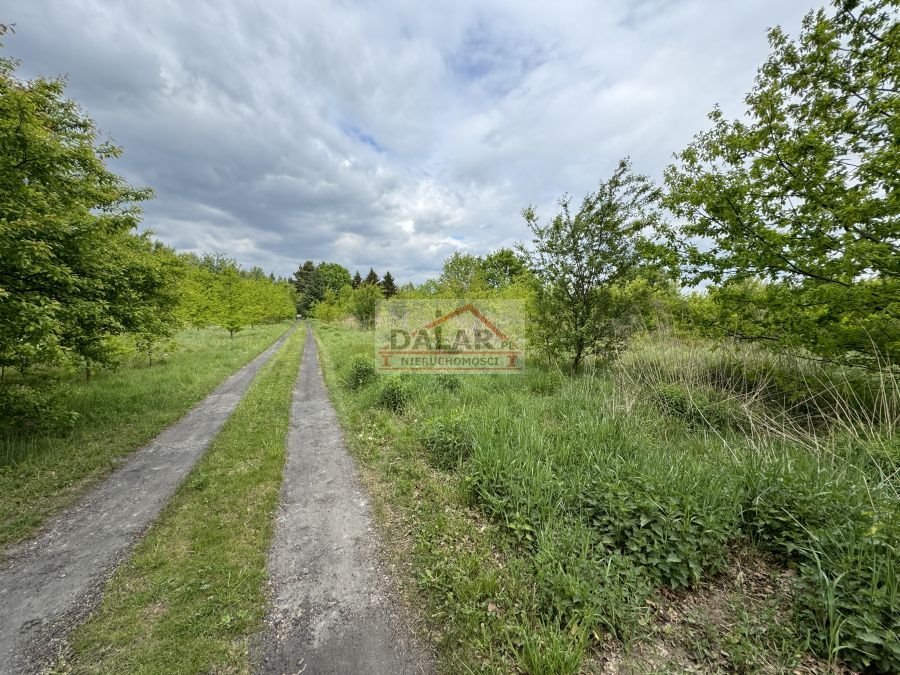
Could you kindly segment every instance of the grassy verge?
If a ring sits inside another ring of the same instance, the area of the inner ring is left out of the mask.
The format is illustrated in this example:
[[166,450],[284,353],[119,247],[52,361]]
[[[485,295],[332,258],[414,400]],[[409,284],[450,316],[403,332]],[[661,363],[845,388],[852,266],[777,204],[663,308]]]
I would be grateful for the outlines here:
[[[788,423],[784,396],[773,409],[753,391],[740,393],[723,373],[695,384],[644,377],[661,354],[634,354],[624,366],[641,371],[571,378],[534,368],[519,377],[463,377],[441,376],[382,377],[373,371],[371,336],[325,325],[317,327],[327,379],[352,448],[362,464],[399,562],[404,560],[413,591],[424,597],[428,623],[447,672],[569,673],[613,669],[635,672],[722,670],[732,672],[826,671],[846,663],[854,668],[893,673],[899,657],[900,578],[896,546],[900,525],[896,478],[898,446],[891,423],[806,430],[808,418]],[[895,409],[896,390],[883,389],[887,409]]]
[[247,638],[260,628],[265,609],[266,558],[281,481],[293,385],[297,375],[305,332],[301,326],[260,373],[225,427],[131,556],[111,579],[99,609],[73,634],[71,654],[57,669],[61,672],[112,673],[247,672]]
[[230,340],[227,332],[217,329],[185,331],[177,336],[178,349],[166,360],[148,367],[144,364],[97,373],[89,382],[77,376],[62,384],[62,406],[79,414],[73,429],[58,435],[0,436],[0,545],[25,537],[48,516],[73,502],[86,488],[108,473],[121,457],[146,443],[208,394],[229,375],[255,357],[288,328],[282,323],[243,331]]

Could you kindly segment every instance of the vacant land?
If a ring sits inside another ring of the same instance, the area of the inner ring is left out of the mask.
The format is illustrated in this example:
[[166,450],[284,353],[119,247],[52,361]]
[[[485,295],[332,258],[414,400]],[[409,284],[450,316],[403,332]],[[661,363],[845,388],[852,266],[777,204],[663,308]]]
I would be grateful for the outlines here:
[[0,545],[23,538],[33,531],[47,516],[72,503],[89,486],[108,473],[123,456],[144,444],[208,394],[230,374],[254,358],[288,328],[288,323],[260,326],[238,334],[232,339],[221,329],[186,330],[176,336],[177,349],[151,366],[143,359],[124,364],[114,371],[101,371],[86,381],[82,374],[61,375],[59,408],[77,413],[72,427],[4,435],[0,440]]
[[317,326],[328,382],[351,445],[363,467],[410,593],[425,600],[428,628],[441,651],[446,672],[521,670],[536,673],[685,671],[820,672],[850,668],[891,672],[900,658],[900,584],[896,547],[900,532],[896,383],[873,375],[828,370],[807,362],[781,362],[752,350],[712,351],[705,343],[661,336],[640,341],[612,369],[574,377],[533,366],[522,376],[383,376],[375,372],[371,334],[328,325]]
[[245,672],[248,667],[247,637],[261,628],[265,609],[266,558],[281,481],[293,386],[297,375],[305,332],[297,329],[261,372],[227,424],[124,566],[112,577],[98,611],[72,635],[72,650],[57,667],[59,672],[144,673],[198,672]]

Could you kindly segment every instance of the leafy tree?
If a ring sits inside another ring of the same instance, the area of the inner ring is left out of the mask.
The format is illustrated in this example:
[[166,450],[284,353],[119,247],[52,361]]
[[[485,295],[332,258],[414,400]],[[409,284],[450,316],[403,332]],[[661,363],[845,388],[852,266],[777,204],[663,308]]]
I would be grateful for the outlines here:
[[179,299],[178,307],[176,311],[177,318],[182,325],[189,325],[197,329],[214,324],[216,320],[216,310],[218,299],[216,293],[216,275],[208,266],[204,265],[199,257],[193,254],[187,253],[180,256],[184,270],[178,295]]
[[362,278],[358,270],[357,270],[354,275],[352,279],[351,285],[353,289],[358,288],[362,283]]
[[242,287],[242,278],[237,268],[233,267],[224,270],[217,277],[217,324],[229,332],[229,336],[233,338],[235,332],[242,330],[249,322],[246,300]]
[[806,15],[799,38],[792,42],[778,26],[769,31],[771,55],[758,72],[755,85],[746,97],[747,113],[741,121],[728,121],[717,107],[711,114],[712,128],[698,136],[666,172],[667,205],[686,221],[679,230],[686,243],[701,237],[702,244],[685,246],[691,281],[708,280],[740,290],[755,281],[754,292],[718,293],[724,312],[734,314],[733,334],[781,347],[801,347],[825,358],[885,356],[896,362],[900,356],[900,171],[898,135],[900,115],[900,34],[896,0],[839,0],[830,14],[820,10]]
[[379,286],[375,284],[364,283],[358,288],[353,290],[349,306],[350,312],[357,320],[360,326],[365,329],[373,329],[379,301],[383,298],[382,292]]
[[372,285],[376,286],[380,284],[380,279],[378,275],[373,268],[370,268],[369,272],[365,278],[362,283],[365,285]]
[[398,290],[394,279],[389,270],[387,271],[384,276],[381,282],[381,287],[385,298],[390,298],[397,294]]
[[445,260],[438,283],[449,295],[459,297],[468,296],[487,288],[482,266],[483,260],[477,256],[456,251]]
[[172,294],[177,278],[170,251],[134,231],[140,219],[139,202],[152,196],[151,190],[134,188],[106,168],[106,161],[121,154],[119,147],[97,141],[97,128],[73,101],[65,98],[63,80],[40,78],[27,82],[15,78],[15,62],[4,58],[0,60],[0,365],[24,367],[70,354],[87,366],[109,362],[114,353],[109,337],[125,333],[162,334],[174,320]]
[[505,287],[526,276],[528,272],[526,261],[517,253],[513,250],[508,248],[501,248],[487,255],[483,260],[481,264],[483,279],[488,286],[495,289]]
[[646,177],[631,173],[629,160],[621,160],[610,178],[600,183],[597,191],[586,196],[575,214],[570,210],[571,198],[565,195],[560,201],[561,212],[545,225],[541,225],[533,207],[525,208],[523,215],[534,236],[531,249],[521,248],[539,283],[533,303],[533,341],[550,357],[571,356],[573,369],[577,370],[586,355],[598,355],[608,359],[614,357],[632,329],[633,310],[622,294],[615,292],[616,286],[630,278],[641,263],[642,231],[657,225],[660,214],[656,208],[661,193]]
[[344,285],[350,284],[352,280],[349,271],[340,264],[331,262],[322,262],[317,266],[316,271],[322,282],[323,290],[329,289],[335,292],[339,291]]

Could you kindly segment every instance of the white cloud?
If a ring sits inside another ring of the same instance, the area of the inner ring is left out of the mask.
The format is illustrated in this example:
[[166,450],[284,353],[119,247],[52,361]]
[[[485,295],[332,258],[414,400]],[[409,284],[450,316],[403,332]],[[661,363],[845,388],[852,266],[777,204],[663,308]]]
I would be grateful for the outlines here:
[[548,214],[561,193],[583,194],[609,173],[622,155],[632,155],[636,169],[657,178],[673,153],[706,126],[705,114],[718,102],[733,116],[742,113],[740,102],[767,50],[764,29],[777,23],[794,32],[812,0],[723,3],[714,0],[568,1],[553,4],[528,0],[417,2],[271,2],[256,6],[236,0],[183,3],[112,2],[108,0],[31,0],[7,11],[18,32],[6,38],[6,52],[23,59],[22,75],[68,73],[71,93],[126,152],[114,167],[134,183],[155,187],[158,197],[146,207],[146,223],[168,242],[182,249],[223,251],[245,263],[288,274],[305,258],[337,260],[353,270],[390,269],[399,280],[420,280],[438,270],[442,259],[458,248],[479,253],[528,237],[519,211],[531,202]]

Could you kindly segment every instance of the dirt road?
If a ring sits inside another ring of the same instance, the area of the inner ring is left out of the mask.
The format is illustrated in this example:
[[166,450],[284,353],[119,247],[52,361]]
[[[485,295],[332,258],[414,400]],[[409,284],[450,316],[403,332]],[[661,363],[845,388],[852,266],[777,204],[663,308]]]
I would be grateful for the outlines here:
[[157,515],[232,413],[258,371],[287,338],[287,332],[257,358],[228,379],[177,423],[160,434],[152,443],[131,455],[128,460],[76,506],[51,519],[39,536],[7,552],[7,557],[0,565],[0,673],[17,675],[38,672],[52,660],[71,628],[87,615],[99,599],[104,582]]
[[423,673],[432,671],[429,655],[413,639],[404,619],[404,611],[393,598],[379,559],[377,539],[369,503],[356,478],[354,464],[345,447],[335,412],[326,390],[312,333],[308,333],[299,377],[295,386],[291,426],[288,434],[287,459],[279,513],[269,563],[272,596],[268,630],[255,650],[254,661],[258,672],[268,674],[382,674]]

